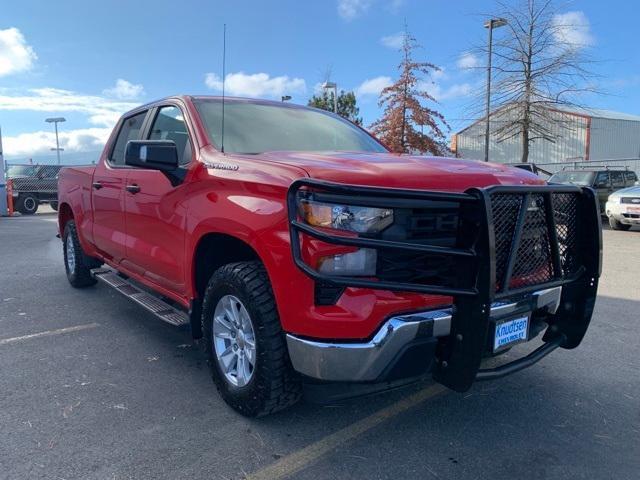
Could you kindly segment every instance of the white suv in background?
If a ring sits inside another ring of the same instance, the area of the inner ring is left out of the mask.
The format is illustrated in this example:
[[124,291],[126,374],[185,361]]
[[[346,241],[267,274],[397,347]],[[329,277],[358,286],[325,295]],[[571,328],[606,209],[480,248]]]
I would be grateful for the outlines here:
[[617,230],[628,230],[634,225],[640,225],[640,186],[634,186],[619,190],[609,196],[605,207],[605,211],[612,229]]

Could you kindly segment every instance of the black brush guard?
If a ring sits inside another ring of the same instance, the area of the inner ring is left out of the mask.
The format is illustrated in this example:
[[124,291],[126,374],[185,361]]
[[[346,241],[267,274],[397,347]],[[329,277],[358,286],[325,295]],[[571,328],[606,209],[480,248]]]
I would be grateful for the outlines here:
[[[453,300],[451,334],[440,341],[434,379],[456,391],[466,391],[474,381],[497,378],[531,365],[557,347],[571,349],[579,345],[588,327],[594,307],[601,264],[601,227],[597,199],[592,189],[575,186],[497,186],[470,189],[463,193],[453,193],[356,186],[302,178],[291,185],[287,198],[292,252],[295,265],[319,284],[452,296]],[[297,210],[298,198],[311,196],[320,201],[352,205],[400,209],[418,209],[422,212],[455,211],[458,218],[454,244],[449,246],[435,245],[425,241],[386,239],[373,236],[346,236],[337,231],[312,227],[301,220]],[[528,356],[494,369],[481,370],[480,365],[490,332],[490,309],[493,301],[523,299],[531,292],[562,285],[560,307],[547,320],[550,326],[543,336],[544,345]],[[379,252],[403,252],[434,263],[447,262],[453,273],[451,277],[437,284],[394,279],[384,280],[384,272],[380,272],[380,278],[347,277],[321,274],[303,260],[301,241],[303,234],[329,244],[375,249]]]

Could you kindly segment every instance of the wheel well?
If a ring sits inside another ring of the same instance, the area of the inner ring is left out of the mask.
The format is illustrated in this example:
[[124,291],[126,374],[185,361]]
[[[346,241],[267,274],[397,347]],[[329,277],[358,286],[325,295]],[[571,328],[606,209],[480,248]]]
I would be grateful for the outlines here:
[[251,246],[236,237],[224,234],[211,233],[206,235],[199,241],[194,258],[194,278],[197,295],[201,300],[211,275],[224,264],[241,261],[260,260],[259,256]]
[[193,338],[198,339],[202,337],[202,332],[200,320],[203,296],[211,275],[224,264],[241,261],[259,260],[259,256],[251,246],[236,237],[224,234],[210,233],[200,239],[193,260],[193,272],[197,299],[192,302],[190,314],[191,329]]
[[68,221],[74,218],[71,208],[67,203],[62,203],[64,204],[59,204],[58,213],[60,231],[61,236],[64,232],[65,227]]

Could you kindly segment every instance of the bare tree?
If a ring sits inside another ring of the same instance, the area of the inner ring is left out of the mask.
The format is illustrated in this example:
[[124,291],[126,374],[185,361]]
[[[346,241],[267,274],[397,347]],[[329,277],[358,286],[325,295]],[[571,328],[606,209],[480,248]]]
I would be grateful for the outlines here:
[[521,162],[527,162],[531,143],[539,140],[556,143],[562,130],[570,127],[564,116],[557,111],[569,108],[582,107],[580,100],[585,92],[594,92],[593,81],[594,75],[587,68],[591,61],[586,52],[588,45],[576,33],[587,26],[574,24],[576,20],[573,15],[557,15],[555,0],[517,0],[517,4],[498,3],[497,15],[492,16],[507,19],[507,25],[494,43],[493,52],[494,57],[492,99],[494,110],[500,110],[500,119],[492,133],[499,143],[517,137],[521,137],[522,153]]

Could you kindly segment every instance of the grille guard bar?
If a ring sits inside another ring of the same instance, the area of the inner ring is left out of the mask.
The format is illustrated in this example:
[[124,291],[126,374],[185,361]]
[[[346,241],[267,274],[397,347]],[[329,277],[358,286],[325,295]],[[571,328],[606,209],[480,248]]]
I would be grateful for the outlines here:
[[[434,379],[456,391],[466,391],[476,379],[490,329],[489,313],[492,301],[503,298],[523,296],[541,288],[564,286],[558,311],[551,316],[543,341],[558,344],[564,348],[574,348],[579,345],[588,327],[592,315],[601,268],[602,240],[598,201],[593,189],[571,185],[511,186],[503,185],[469,189],[463,193],[453,193],[346,185],[311,179],[299,179],[292,184],[287,194],[288,214],[293,259],[298,268],[317,282],[332,285],[453,296],[453,311],[451,335],[440,342]],[[458,209],[457,243],[455,248],[328,233],[326,229],[318,229],[299,220],[297,205],[300,192],[331,195],[332,199],[350,205],[405,208],[429,208],[439,203],[456,204]],[[455,285],[440,285],[388,281],[322,274],[303,260],[301,238],[303,234],[329,244],[422,253],[454,259],[456,267]],[[528,211],[538,208],[531,202],[532,198],[543,200],[544,219],[550,252],[551,278],[543,282],[512,288],[511,284],[522,238],[524,221]],[[559,194],[575,195],[577,204],[575,221],[578,231],[576,247],[580,265],[569,273],[564,273],[554,207],[554,197]],[[506,263],[500,278],[496,278],[496,241],[492,197],[496,195],[512,195],[521,198]]]

